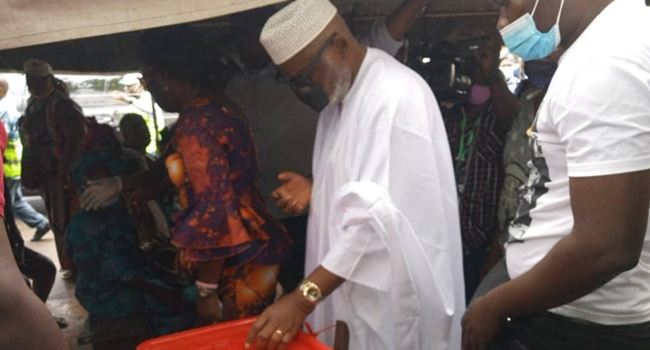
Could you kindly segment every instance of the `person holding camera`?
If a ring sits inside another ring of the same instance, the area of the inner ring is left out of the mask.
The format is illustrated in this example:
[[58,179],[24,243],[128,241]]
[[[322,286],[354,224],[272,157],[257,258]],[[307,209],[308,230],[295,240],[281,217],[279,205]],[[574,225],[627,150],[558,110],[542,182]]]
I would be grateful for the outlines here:
[[461,222],[466,300],[470,300],[479,283],[494,238],[498,230],[498,218],[497,214],[499,189],[502,182],[502,156],[507,134],[513,118],[517,113],[517,99],[510,91],[503,76],[498,69],[498,62],[500,46],[496,40],[487,38],[478,44],[471,57],[463,58],[469,62],[467,75],[471,77],[472,83],[465,95],[454,103],[440,103],[452,153],[456,178]]

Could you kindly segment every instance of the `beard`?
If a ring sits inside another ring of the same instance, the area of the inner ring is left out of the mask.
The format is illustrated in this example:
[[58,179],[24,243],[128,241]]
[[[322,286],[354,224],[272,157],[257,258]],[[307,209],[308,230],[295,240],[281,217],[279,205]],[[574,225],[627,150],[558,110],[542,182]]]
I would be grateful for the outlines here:
[[343,102],[349,91],[351,87],[351,74],[348,69],[348,71],[346,74],[341,76],[337,81],[334,88],[334,91],[331,97],[331,101],[338,103]]
[[335,67],[336,74],[336,78],[332,85],[331,93],[329,98],[332,103],[341,103],[345,98],[349,92],[351,88],[352,82],[352,73],[350,69],[345,65],[341,65],[334,62],[329,62],[330,67]]

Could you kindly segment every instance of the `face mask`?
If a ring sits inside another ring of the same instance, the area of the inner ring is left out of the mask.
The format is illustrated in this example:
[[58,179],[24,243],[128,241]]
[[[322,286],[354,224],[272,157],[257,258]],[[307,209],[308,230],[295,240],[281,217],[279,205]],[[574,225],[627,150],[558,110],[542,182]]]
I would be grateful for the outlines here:
[[312,85],[304,87],[300,88],[293,88],[297,96],[300,100],[314,110],[319,113],[323,110],[330,104],[330,100],[327,94],[320,86]]
[[491,97],[491,92],[489,87],[484,85],[477,84],[473,84],[470,89],[470,92],[468,102],[473,105],[478,106],[485,104]]
[[555,24],[548,33],[542,33],[537,27],[533,17],[538,5],[539,0],[537,0],[532,13],[528,13],[518,19],[499,31],[505,44],[511,52],[519,56],[525,61],[539,60],[547,57],[557,49],[561,41],[561,37],[559,25],[560,20],[564,3],[564,0],[562,0],[559,12]]
[[556,62],[533,61],[526,64],[525,71],[529,81],[534,87],[544,89],[549,86],[556,71],[558,66]]
[[314,72],[324,52],[334,40],[335,34],[333,34],[325,43],[314,58],[308,65],[304,73],[296,78],[291,79],[287,79],[291,87],[301,101],[319,113],[327,107],[331,103],[330,98],[323,88],[317,85],[311,80],[311,76]]

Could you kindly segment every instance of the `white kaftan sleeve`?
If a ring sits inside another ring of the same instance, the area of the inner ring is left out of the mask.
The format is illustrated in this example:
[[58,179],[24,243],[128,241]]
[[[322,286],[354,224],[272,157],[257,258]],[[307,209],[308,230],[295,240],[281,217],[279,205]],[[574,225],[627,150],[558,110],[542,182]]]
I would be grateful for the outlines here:
[[390,280],[390,258],[387,245],[384,224],[371,215],[371,210],[377,206],[384,206],[377,210],[390,210],[386,205],[387,198],[381,196],[379,190],[366,196],[360,195],[350,196],[351,191],[354,187],[350,186],[344,187],[338,191],[332,215],[329,219],[330,225],[333,225],[335,234],[333,238],[336,242],[327,255],[322,263],[324,268],[348,281],[371,288],[383,291],[388,291]]

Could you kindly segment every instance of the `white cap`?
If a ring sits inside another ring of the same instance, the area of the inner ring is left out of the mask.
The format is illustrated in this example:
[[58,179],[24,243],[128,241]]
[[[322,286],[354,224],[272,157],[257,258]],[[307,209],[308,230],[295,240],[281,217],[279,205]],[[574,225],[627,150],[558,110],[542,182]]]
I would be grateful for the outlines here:
[[31,58],[24,62],[23,68],[25,74],[41,77],[45,77],[54,74],[51,66],[48,62],[41,60]]
[[268,20],[263,29],[260,36],[260,41],[276,65],[283,64],[300,52],[318,37],[337,14],[337,9],[329,0],[296,0],[279,11]]
[[139,81],[140,74],[138,73],[128,73],[123,76],[118,82],[120,85],[127,86],[138,84],[139,84],[140,80]]

